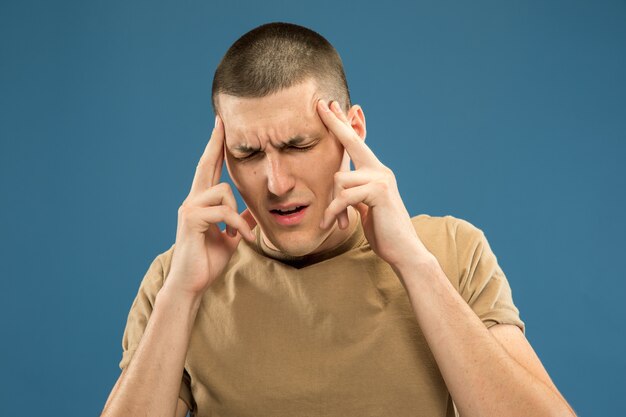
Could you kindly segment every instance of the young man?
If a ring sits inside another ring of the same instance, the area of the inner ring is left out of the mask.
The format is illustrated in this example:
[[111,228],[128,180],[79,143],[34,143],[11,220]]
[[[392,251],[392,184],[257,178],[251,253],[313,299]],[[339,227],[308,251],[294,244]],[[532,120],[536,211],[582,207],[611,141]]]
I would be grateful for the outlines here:
[[[217,68],[212,88],[216,125],[198,165],[190,192],[179,209],[176,243],[154,260],[143,280],[129,314],[123,340],[122,372],[101,415],[184,416],[190,409],[195,416],[455,416],[455,405],[462,416],[570,416],[574,413],[551,380],[523,334],[525,329],[512,299],[510,287],[482,231],[460,218],[420,215],[410,218],[399,193],[392,170],[383,165],[365,143],[365,116],[360,106],[351,104],[340,56],[322,36],[308,29],[287,23],[272,23],[251,30],[232,45]],[[228,183],[219,183],[224,160],[230,176],[247,206],[240,214]],[[218,222],[228,225],[221,233]]]

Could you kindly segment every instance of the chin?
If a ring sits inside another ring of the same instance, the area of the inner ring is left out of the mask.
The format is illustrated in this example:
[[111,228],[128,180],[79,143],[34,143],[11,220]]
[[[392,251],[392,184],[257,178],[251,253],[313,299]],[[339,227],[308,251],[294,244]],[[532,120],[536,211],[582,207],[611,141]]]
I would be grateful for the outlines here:
[[313,252],[324,242],[328,235],[316,235],[309,233],[291,233],[287,232],[281,236],[275,236],[272,238],[266,235],[275,247],[279,249],[281,252],[290,256],[302,256],[307,255]]

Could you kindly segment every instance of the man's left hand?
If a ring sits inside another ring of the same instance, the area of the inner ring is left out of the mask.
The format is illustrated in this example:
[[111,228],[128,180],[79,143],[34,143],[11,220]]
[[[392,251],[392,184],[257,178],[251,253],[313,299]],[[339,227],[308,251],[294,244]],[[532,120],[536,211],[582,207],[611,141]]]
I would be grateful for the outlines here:
[[[336,101],[332,101],[330,109],[325,101],[318,100],[318,112],[324,124],[343,145],[354,164],[355,170],[339,171],[335,174],[335,193],[334,198],[325,211],[320,227],[326,228],[333,224],[335,220],[346,216],[348,205],[352,206],[359,211],[365,236],[376,254],[392,266],[398,269],[422,260],[430,260],[433,256],[425,247],[417,235],[410,217],[400,196],[393,171],[381,163],[372,151],[353,129]],[[343,228],[348,227],[344,220]]]

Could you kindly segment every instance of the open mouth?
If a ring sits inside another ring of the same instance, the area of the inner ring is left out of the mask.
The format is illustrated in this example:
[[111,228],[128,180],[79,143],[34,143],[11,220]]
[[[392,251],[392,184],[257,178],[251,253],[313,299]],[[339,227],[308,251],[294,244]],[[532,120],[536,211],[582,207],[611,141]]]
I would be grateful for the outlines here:
[[307,206],[299,206],[292,210],[280,210],[276,209],[274,210],[269,210],[273,213],[275,213],[282,216],[285,216],[296,213],[300,211]]

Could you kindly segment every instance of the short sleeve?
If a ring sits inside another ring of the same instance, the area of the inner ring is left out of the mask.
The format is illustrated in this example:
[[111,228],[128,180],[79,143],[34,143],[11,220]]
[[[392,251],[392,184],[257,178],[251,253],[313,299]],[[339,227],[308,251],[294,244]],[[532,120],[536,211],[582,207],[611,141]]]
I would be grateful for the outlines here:
[[518,309],[513,302],[511,287],[492,250],[483,231],[462,219],[457,219],[458,221],[455,235],[459,276],[459,292],[468,304],[488,328],[496,324],[513,324],[518,326],[525,335],[525,323],[521,320]]
[[[123,336],[122,343],[123,352],[119,367],[123,370],[130,362],[138,346],[152,312],[157,293],[162,288],[164,279],[164,272],[162,259],[163,253],[154,259],[148,269],[141,282],[136,296],[131,306]],[[181,385],[179,397],[186,403],[190,410],[194,410],[193,405],[195,404],[191,392],[191,381],[187,370],[184,370]]]

